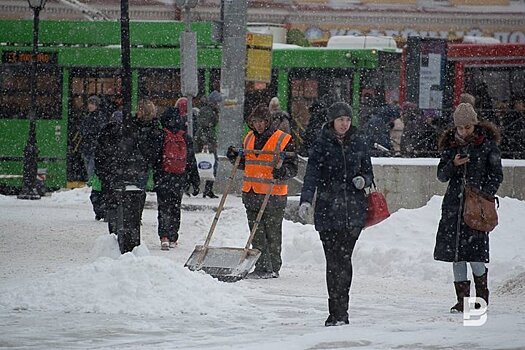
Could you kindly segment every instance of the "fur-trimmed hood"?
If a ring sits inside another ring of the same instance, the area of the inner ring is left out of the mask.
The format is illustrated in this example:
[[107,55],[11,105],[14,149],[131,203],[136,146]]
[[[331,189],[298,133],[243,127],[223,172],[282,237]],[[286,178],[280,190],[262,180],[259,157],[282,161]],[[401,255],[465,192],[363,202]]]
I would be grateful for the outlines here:
[[[499,144],[501,140],[501,136],[500,132],[496,126],[492,123],[487,121],[482,121],[475,126],[474,134],[480,136],[482,141],[485,137],[486,138],[493,141],[497,144]],[[456,129],[457,128],[453,127],[444,131],[440,137],[438,141],[438,149],[441,150],[448,148],[458,147],[455,137]]]

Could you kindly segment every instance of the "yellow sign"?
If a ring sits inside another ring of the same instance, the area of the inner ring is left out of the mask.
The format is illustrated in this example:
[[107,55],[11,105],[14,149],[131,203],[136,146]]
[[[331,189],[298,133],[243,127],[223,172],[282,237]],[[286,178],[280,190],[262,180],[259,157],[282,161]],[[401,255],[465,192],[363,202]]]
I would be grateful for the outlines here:
[[246,41],[247,46],[246,59],[246,81],[252,81],[265,82],[270,83],[271,79],[272,47],[273,39],[272,35],[266,34],[248,33]]

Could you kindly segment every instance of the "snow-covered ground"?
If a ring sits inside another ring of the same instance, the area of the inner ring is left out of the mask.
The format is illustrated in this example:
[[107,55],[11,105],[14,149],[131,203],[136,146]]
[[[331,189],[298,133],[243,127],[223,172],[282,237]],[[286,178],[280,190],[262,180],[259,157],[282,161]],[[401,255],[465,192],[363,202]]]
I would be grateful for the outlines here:
[[[409,210],[401,209],[384,222],[363,232],[358,242],[354,256],[354,277],[351,294],[350,325],[326,328],[323,324],[328,313],[322,248],[314,227],[285,221],[283,227],[283,266],[280,279],[262,280],[245,280],[232,284],[219,282],[200,272],[191,272],[183,266],[197,243],[202,245],[219,200],[185,197],[181,233],[178,247],[168,252],[160,251],[157,233],[156,209],[146,209],[143,216],[142,244],[134,252],[120,256],[115,238],[107,234],[106,224],[94,221],[89,201],[88,188],[55,193],[38,201],[24,201],[0,195],[0,348],[23,349],[301,349],[524,349],[525,343],[525,202],[510,198],[501,198],[500,224],[491,235],[491,262],[489,266],[489,282],[491,297],[486,323],[477,327],[464,327],[462,315],[447,312],[455,300],[450,264],[433,261],[432,254],[442,197],[433,197],[425,207]],[[239,198],[230,195],[212,242],[213,246],[244,246],[248,233],[244,209]],[[147,202],[155,202],[155,196],[149,193]]]

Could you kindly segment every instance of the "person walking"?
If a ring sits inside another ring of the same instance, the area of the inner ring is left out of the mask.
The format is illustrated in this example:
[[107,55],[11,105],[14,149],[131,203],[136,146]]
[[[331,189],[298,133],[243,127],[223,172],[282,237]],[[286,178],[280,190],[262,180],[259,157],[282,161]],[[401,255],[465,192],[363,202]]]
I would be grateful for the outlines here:
[[168,107],[161,117],[161,123],[163,130],[159,136],[152,136],[152,141],[157,143],[153,147],[157,156],[154,167],[154,176],[155,190],[157,194],[158,216],[158,231],[162,250],[168,250],[177,246],[181,219],[181,204],[184,191],[190,184],[193,188],[193,196],[199,195],[200,180],[193,145],[193,139],[186,132],[186,120],[179,112],[177,107]]
[[489,293],[488,286],[488,270],[485,264],[489,262],[489,233],[475,230],[465,224],[463,217],[465,185],[470,185],[490,195],[495,195],[503,179],[500,151],[498,145],[500,137],[497,127],[487,121],[479,122],[476,113],[471,105],[467,103],[460,103],[453,113],[454,127],[447,130],[441,135],[438,145],[441,155],[437,171],[437,177],[440,182],[448,182],[447,190],[443,199],[441,217],[437,232],[434,253],[434,259],[439,261],[452,262],[457,303],[450,308],[450,312],[463,312],[463,298],[470,296],[470,282],[467,277],[467,262],[469,262],[472,270],[475,286],[476,296],[482,298],[488,304]]
[[280,104],[278,97],[273,97],[270,101],[268,107],[273,118],[273,122],[277,124],[277,128],[291,135],[292,135],[290,121],[290,115],[286,112],[281,109]]
[[394,121],[400,117],[400,110],[399,106],[386,104],[375,111],[366,124],[362,125],[362,132],[366,137],[369,147],[371,147],[371,155],[380,157],[385,155],[384,151],[380,149],[376,149],[376,144],[392,151],[392,141],[390,137],[390,131],[394,125]]
[[502,128],[503,130],[503,138],[502,147],[508,158],[517,159],[525,159],[525,98],[521,96],[517,96],[512,99],[513,109],[505,116]]
[[[281,255],[282,235],[282,223],[287,200],[288,188],[286,182],[297,174],[298,162],[294,144],[290,135],[276,128],[272,121],[272,117],[266,105],[259,104],[247,119],[251,131],[246,136],[243,143],[244,149],[239,167],[244,170],[244,175],[242,191],[242,200],[246,210],[250,230],[252,230],[266,194],[271,193],[268,202],[254,236],[252,247],[261,251],[261,256],[256,263],[254,271],[248,274],[247,278],[259,279],[278,278],[282,263]],[[233,163],[240,152],[230,145],[227,154],[228,159]],[[257,153],[253,151],[261,151],[265,153]],[[283,152],[287,152],[285,156],[281,156]]]
[[[198,127],[195,133],[195,138],[196,148],[198,152],[209,152],[213,154],[215,159],[214,166],[214,176],[216,176],[218,163],[217,150],[217,141],[216,130],[219,119],[219,106],[222,101],[222,97],[218,91],[214,91],[206,98],[202,98],[202,102],[197,119],[197,123]],[[203,197],[218,198],[213,191],[214,181],[206,180],[203,193]]]
[[[157,109],[154,103],[148,99],[140,99],[137,105],[136,117],[133,121],[136,128],[137,141],[137,145],[144,158],[145,164],[144,170],[141,174],[138,182],[138,186],[141,190],[146,191],[150,176],[153,171],[156,160],[158,156],[157,151],[155,148],[155,140],[160,138],[161,131],[159,122],[157,116]],[[141,212],[143,211],[145,203],[146,195],[141,203]]]
[[[349,293],[352,279],[352,254],[356,243],[365,224],[367,208],[365,188],[372,184],[374,177],[369,150],[365,141],[352,124],[352,109],[346,102],[336,102],[330,106],[327,113],[328,121],[323,127],[319,137],[312,146],[306,169],[300,201],[299,216],[304,220],[310,217],[313,210],[315,227],[319,234],[323,246],[326,262],[326,277],[329,315],[325,322],[325,326],[335,326],[348,324]],[[314,210],[313,205],[315,195],[317,197]]]
[[108,121],[107,117],[101,109],[101,100],[97,95],[91,95],[87,101],[87,112],[83,117],[81,121],[79,130],[81,136],[80,151],[85,167],[89,184],[91,184],[91,189],[90,200],[92,204],[95,217],[97,221],[105,219],[106,205],[104,191],[99,188],[99,179],[95,177],[95,152],[97,145],[98,139],[102,130],[106,125]]
[[[147,162],[136,141],[137,135],[137,123],[131,123],[130,132],[126,138],[123,134],[123,116],[121,111],[117,111],[112,114],[109,121],[102,130],[97,142],[95,162],[95,171],[101,182],[107,207],[106,214],[109,233],[117,235],[121,254],[130,251],[136,246],[140,245],[140,224],[146,195],[144,190],[140,188],[140,181],[147,172]],[[123,212],[122,231],[119,231],[119,195]]]

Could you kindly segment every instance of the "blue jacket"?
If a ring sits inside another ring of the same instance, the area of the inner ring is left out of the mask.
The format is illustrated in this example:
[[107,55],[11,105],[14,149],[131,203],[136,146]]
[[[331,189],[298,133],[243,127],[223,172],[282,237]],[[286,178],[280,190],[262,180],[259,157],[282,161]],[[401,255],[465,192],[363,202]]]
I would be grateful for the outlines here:
[[314,217],[315,227],[317,231],[334,230],[344,230],[354,227],[364,227],[366,218],[367,202],[365,190],[357,190],[353,184],[352,179],[357,176],[363,176],[365,180],[365,187],[371,186],[374,176],[368,147],[362,138],[352,126],[342,143],[336,139],[333,128],[329,122],[323,128],[319,137],[312,147],[305,174],[300,202],[313,203],[315,191],[317,190],[317,196]]

